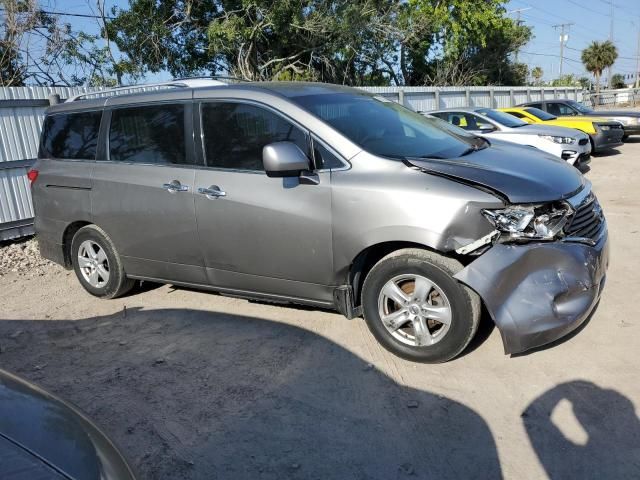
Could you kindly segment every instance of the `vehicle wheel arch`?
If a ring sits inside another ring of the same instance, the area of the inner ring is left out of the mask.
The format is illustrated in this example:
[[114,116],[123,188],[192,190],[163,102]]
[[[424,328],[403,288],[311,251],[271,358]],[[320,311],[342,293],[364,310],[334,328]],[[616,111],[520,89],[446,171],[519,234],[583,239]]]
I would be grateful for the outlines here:
[[419,249],[429,251],[446,258],[451,258],[459,260],[459,256],[452,252],[443,252],[424,244],[408,241],[385,241],[370,245],[365,248],[356,255],[350,266],[348,274],[348,285],[352,286],[353,292],[354,306],[360,306],[362,289],[366,276],[375,264],[388,255],[396,251],[406,249]]
[[71,222],[66,228],[63,233],[62,240],[64,266],[67,270],[73,268],[71,256],[71,248],[73,239],[76,233],[82,228],[89,225],[93,225],[91,221],[82,220]]

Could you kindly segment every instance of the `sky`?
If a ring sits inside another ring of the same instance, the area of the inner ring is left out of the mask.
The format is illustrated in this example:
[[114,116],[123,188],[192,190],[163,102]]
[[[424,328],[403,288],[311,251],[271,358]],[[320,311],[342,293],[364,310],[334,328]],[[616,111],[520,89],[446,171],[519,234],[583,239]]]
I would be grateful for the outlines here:
[[[531,67],[540,66],[544,72],[543,80],[550,80],[558,76],[560,59],[560,32],[553,25],[572,23],[568,28],[568,39],[565,43],[563,73],[592,77],[584,69],[580,60],[581,51],[593,40],[607,40],[610,34],[611,18],[611,2],[613,2],[613,39],[618,49],[619,57],[611,73],[631,74],[635,73],[640,23],[640,0],[510,0],[504,3],[510,17],[517,18],[517,9],[525,9],[520,14],[520,19],[533,29],[533,38],[519,53],[519,61],[526,63]],[[45,0],[40,3],[52,10],[70,13],[93,13],[89,5],[95,5],[95,0]],[[65,17],[75,28],[91,32],[98,30],[93,20],[74,17]],[[105,0],[109,8],[114,5],[124,8],[128,6],[128,0]],[[170,78],[167,72],[151,76],[146,81],[158,81]]]
[[[521,50],[519,60],[526,63],[531,67],[540,66],[544,72],[544,79],[549,80],[558,76],[560,59],[560,32],[552,26],[564,23],[573,23],[568,29],[569,38],[565,45],[563,74],[573,73],[578,76],[591,76],[584,69],[580,60],[581,52],[593,40],[603,41],[609,39],[611,22],[611,4],[609,0],[511,0],[506,6],[510,16],[516,19],[517,15],[516,9],[529,9],[521,12],[521,20],[533,29],[534,38]],[[631,74],[635,73],[638,41],[638,31],[640,27],[640,0],[613,0],[613,40],[618,49],[618,58],[611,73]]]

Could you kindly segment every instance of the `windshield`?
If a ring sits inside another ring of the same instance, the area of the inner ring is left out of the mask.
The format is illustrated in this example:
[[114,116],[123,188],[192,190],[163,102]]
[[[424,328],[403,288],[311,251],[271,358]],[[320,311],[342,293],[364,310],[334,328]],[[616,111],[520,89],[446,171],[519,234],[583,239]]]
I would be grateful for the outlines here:
[[567,101],[568,104],[580,112],[584,114],[590,114],[594,113],[594,110],[590,108],[585,106],[582,104],[575,101]]
[[537,108],[532,107],[528,107],[524,109],[527,112],[544,121],[557,119],[557,117]]
[[485,116],[495,121],[504,126],[511,128],[516,128],[528,125],[527,123],[509,114],[502,112],[490,109],[482,109],[477,111],[477,113],[483,116]]
[[365,150],[376,155],[400,159],[407,157],[440,158],[445,159],[458,157],[486,146],[486,142],[461,130],[444,127],[439,120],[421,115],[387,99],[366,94],[348,93],[330,93],[292,97],[291,100],[324,121]]

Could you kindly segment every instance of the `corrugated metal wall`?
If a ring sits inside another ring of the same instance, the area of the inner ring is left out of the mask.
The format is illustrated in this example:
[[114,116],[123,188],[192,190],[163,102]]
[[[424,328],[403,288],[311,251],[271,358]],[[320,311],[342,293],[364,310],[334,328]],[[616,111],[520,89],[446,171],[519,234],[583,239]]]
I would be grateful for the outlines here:
[[85,92],[87,88],[51,87],[0,87],[0,240],[17,237],[32,232],[31,221],[34,215],[28,180],[26,174],[29,166],[20,160],[34,159],[37,155],[38,143],[46,102],[29,102],[29,100],[46,100],[50,94],[57,93],[63,98]]
[[491,87],[363,87],[363,89],[372,92],[401,103],[417,111],[427,111],[445,108],[475,106],[493,108],[503,108],[530,101],[534,101],[543,99],[566,98],[582,101],[582,92],[581,88],[563,87],[558,88],[548,87]]
[[[22,160],[32,159],[36,157],[43,116],[47,103],[33,100],[47,100],[50,94],[57,93],[62,98],[97,90],[83,87],[6,87],[0,88],[0,240],[21,236],[32,232],[32,219],[34,215],[29,186],[26,174],[28,168]],[[543,98],[570,98],[581,101],[582,95],[580,89],[572,88],[496,87],[366,87],[365,90],[387,97],[417,111],[427,111],[439,108],[470,106],[480,106],[498,108]]]

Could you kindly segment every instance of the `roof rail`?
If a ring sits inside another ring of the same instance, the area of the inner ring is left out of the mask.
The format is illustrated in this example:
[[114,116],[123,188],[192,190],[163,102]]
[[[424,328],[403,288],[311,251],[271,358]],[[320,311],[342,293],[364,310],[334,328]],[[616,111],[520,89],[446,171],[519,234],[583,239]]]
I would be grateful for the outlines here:
[[226,82],[236,82],[240,83],[251,82],[249,80],[239,77],[220,75],[215,75],[209,76],[203,75],[205,76],[195,76],[175,78],[172,80],[176,81],[199,80],[214,80]]
[[115,95],[132,93],[139,90],[152,90],[164,88],[191,88],[209,86],[215,86],[226,85],[229,83],[215,78],[216,77],[196,77],[192,78],[177,79],[164,82],[125,86],[118,87],[79,94],[68,98],[64,103],[72,102],[90,97],[98,97],[111,94]]

